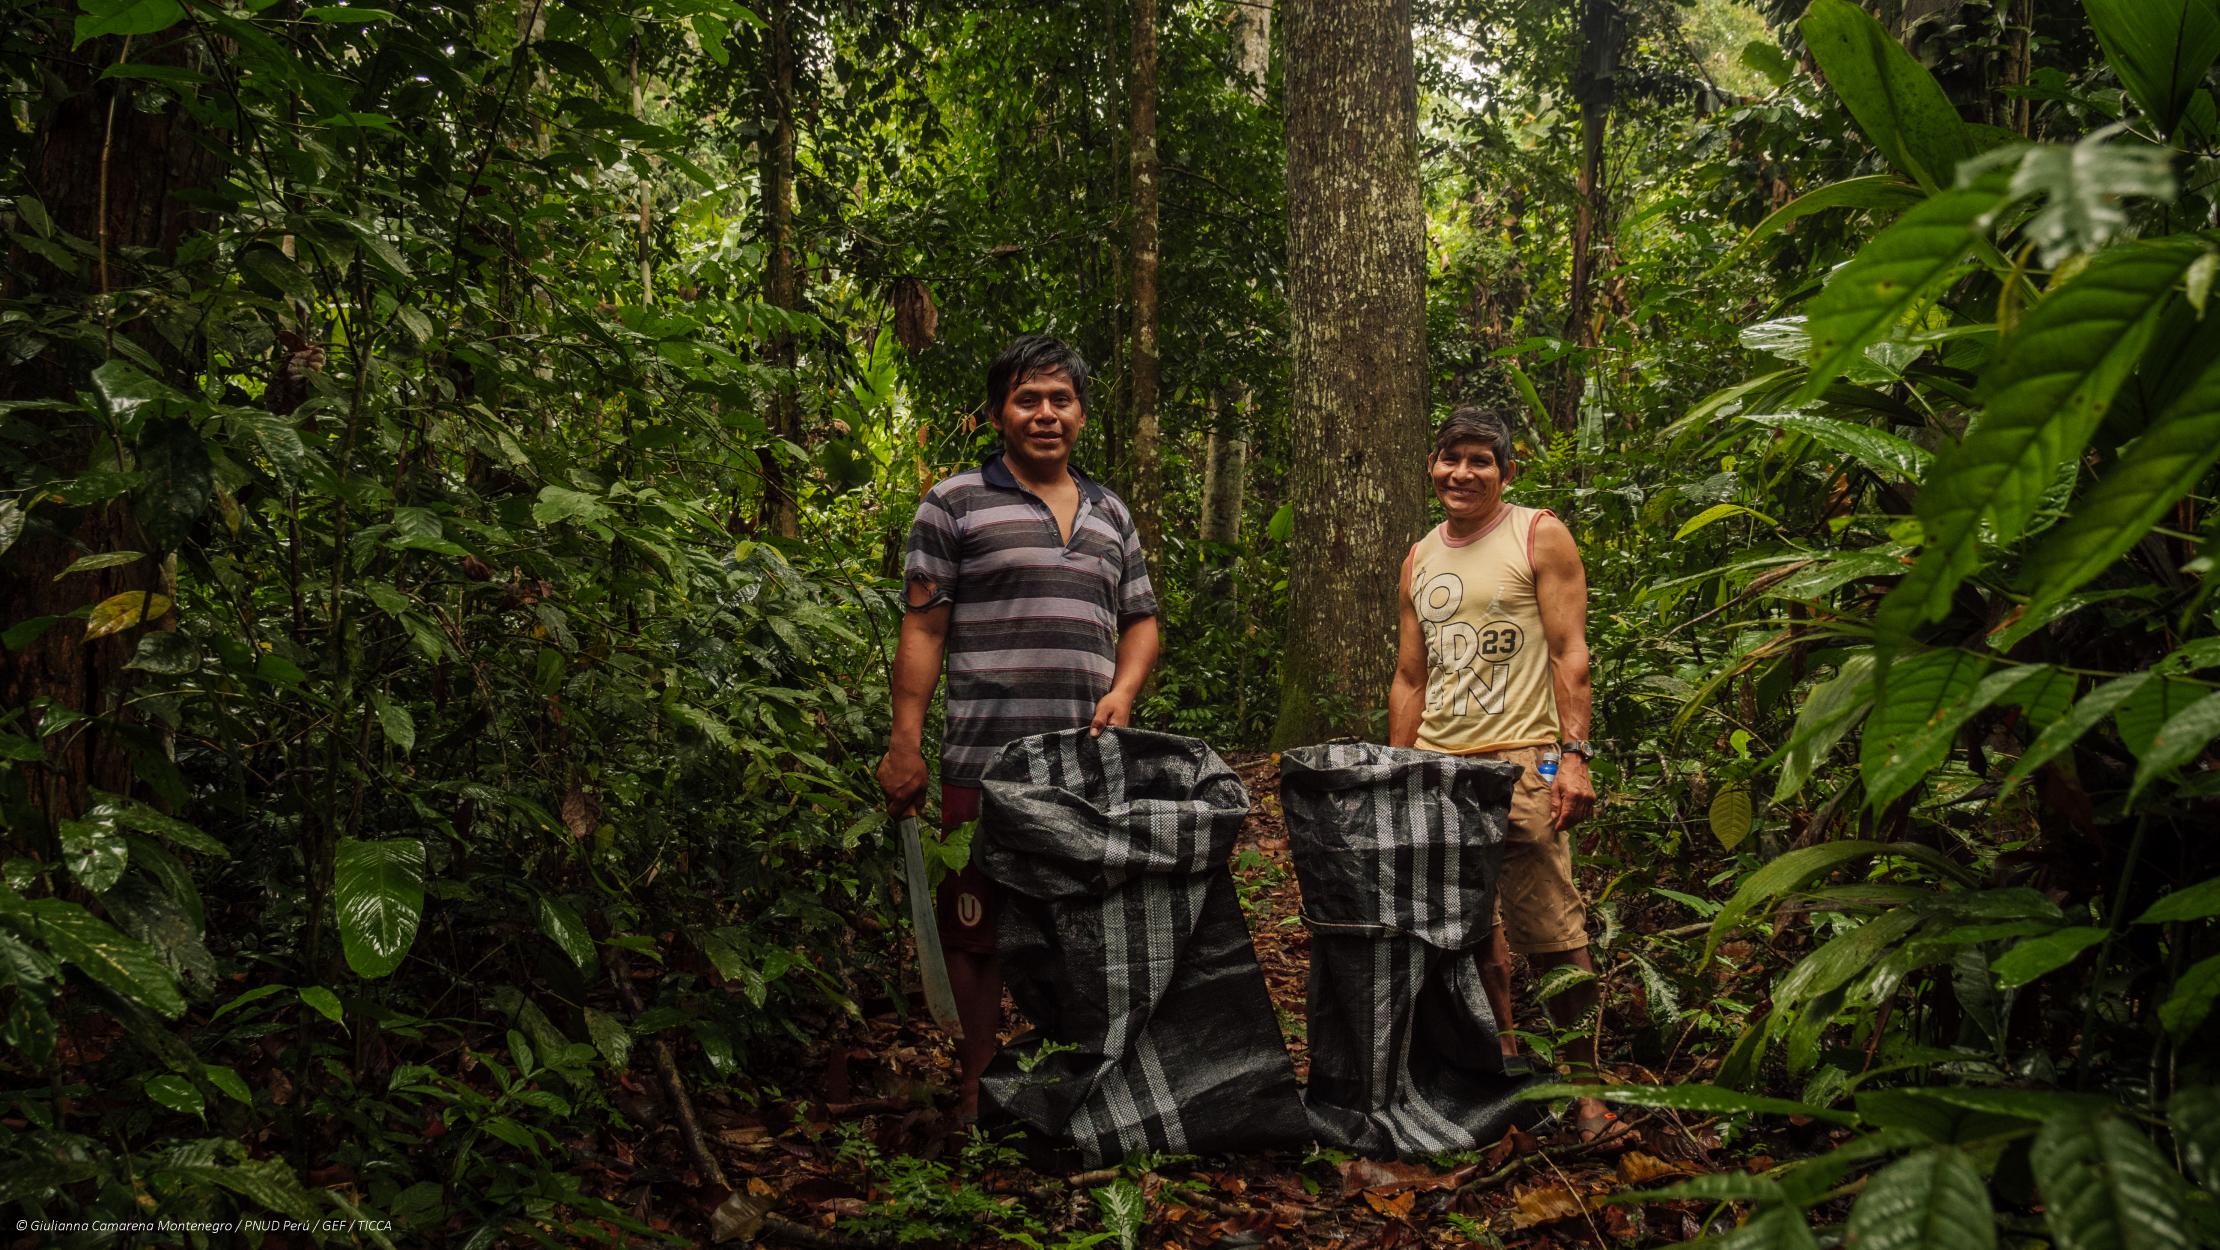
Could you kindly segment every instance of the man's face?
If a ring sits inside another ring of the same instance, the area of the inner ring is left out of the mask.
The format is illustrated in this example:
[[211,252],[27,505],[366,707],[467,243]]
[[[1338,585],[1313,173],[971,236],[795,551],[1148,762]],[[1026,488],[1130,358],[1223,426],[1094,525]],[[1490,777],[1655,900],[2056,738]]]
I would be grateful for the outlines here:
[[1021,380],[1010,389],[994,422],[1007,457],[1032,467],[1053,470],[1067,464],[1086,418],[1074,385],[1062,370],[1038,372]]
[[1500,504],[1504,486],[1508,478],[1505,465],[1498,463],[1492,444],[1482,441],[1467,441],[1454,444],[1435,453],[1428,461],[1433,488],[1452,521],[1476,521],[1491,515]]

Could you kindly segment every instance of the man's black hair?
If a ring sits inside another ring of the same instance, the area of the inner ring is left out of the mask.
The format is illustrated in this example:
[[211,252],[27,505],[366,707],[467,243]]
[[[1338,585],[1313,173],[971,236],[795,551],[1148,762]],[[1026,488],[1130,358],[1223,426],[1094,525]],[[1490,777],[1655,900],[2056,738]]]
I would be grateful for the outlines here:
[[1010,391],[1033,377],[1044,374],[1061,374],[1070,382],[1083,412],[1087,409],[1090,368],[1077,351],[1055,338],[1040,334],[1028,334],[1015,339],[990,364],[987,374],[986,414],[989,422],[998,421]]
[[1434,445],[1434,454],[1439,455],[1458,443],[1481,442],[1489,444],[1498,465],[1507,467],[1515,460],[1510,422],[1475,405],[1462,405],[1453,410],[1437,428]]

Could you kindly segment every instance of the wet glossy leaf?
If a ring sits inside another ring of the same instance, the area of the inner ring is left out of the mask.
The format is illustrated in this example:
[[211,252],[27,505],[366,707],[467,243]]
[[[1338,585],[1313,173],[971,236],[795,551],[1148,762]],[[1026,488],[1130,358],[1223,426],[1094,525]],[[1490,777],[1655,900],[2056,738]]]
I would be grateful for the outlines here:
[[130,591],[113,595],[94,606],[87,619],[84,637],[87,642],[106,637],[166,615],[173,605],[168,597],[157,593]]
[[334,898],[345,957],[350,967],[359,975],[371,979],[388,975],[406,954],[415,936],[424,904],[424,846],[415,838],[364,839],[348,838],[340,841],[335,861]]

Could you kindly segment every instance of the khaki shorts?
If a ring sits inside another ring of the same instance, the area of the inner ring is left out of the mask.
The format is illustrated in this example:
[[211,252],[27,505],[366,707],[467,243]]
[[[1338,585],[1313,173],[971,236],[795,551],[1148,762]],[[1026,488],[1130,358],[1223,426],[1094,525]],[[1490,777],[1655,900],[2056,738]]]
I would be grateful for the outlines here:
[[1548,954],[1580,949],[1588,944],[1584,903],[1573,878],[1569,836],[1553,829],[1550,808],[1551,788],[1536,770],[1542,748],[1532,747],[1480,753],[1475,758],[1495,758],[1518,764],[1522,770],[1513,793],[1497,903],[1497,922],[1504,927],[1510,949],[1525,955]]

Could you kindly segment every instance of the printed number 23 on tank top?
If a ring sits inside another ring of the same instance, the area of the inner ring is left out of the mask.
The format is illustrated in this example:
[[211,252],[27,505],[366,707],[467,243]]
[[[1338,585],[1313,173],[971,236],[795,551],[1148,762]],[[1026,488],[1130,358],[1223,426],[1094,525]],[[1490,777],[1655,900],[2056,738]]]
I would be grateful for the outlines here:
[[1509,504],[1486,531],[1460,542],[1438,527],[1413,546],[1407,565],[1408,588],[1427,650],[1429,676],[1417,745],[1425,749],[1460,754],[1555,743],[1558,727],[1531,555],[1533,531],[1543,512]]

